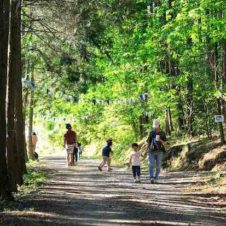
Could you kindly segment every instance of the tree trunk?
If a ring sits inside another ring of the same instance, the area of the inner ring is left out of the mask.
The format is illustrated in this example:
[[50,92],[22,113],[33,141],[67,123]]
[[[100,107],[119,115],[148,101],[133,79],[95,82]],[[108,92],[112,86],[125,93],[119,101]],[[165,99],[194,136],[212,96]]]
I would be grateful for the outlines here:
[[9,0],[3,0],[1,1],[0,2],[0,38],[1,36],[0,43],[0,107],[0,123],[1,121],[0,128],[0,198],[3,199],[7,199],[12,198],[11,191],[10,192],[8,173],[7,169],[6,154],[6,98],[7,80],[7,76],[8,54],[8,45],[9,23]]
[[191,76],[189,76],[187,86],[188,93],[187,94],[187,125],[188,133],[191,137],[192,136],[194,135],[193,128],[193,81]]
[[[29,108],[29,90],[25,89],[27,90],[23,91],[23,111],[24,127],[24,132],[26,129],[26,122],[28,121],[26,113]],[[28,141],[26,138],[28,137],[25,137],[24,143],[26,152],[25,153],[25,159],[27,163],[28,160],[28,150],[29,146]],[[25,74],[28,75],[30,74],[29,66],[30,64],[28,59],[28,62],[26,66],[27,67],[23,69],[26,70]],[[25,78],[26,80],[30,79],[29,76],[26,76]]]
[[222,42],[222,78],[223,86],[225,86],[226,84],[226,39],[223,39]]
[[[23,122],[24,126],[23,124],[24,128],[23,126],[24,130],[24,135],[25,133],[26,125],[25,121],[26,123],[26,110],[28,105],[28,101],[29,93],[27,90],[23,96],[23,116],[24,124]],[[28,144],[26,138],[26,136],[24,140],[25,154],[25,160],[27,163],[28,159]]]
[[177,91],[178,100],[177,104],[178,118],[178,123],[179,129],[180,131],[184,131],[185,125],[184,127],[185,123],[185,120],[183,108],[182,97],[181,99],[180,87]]
[[208,107],[205,103],[204,101],[203,105],[204,105],[205,118],[206,132],[207,135],[209,139],[212,138],[212,133],[210,123],[209,111]]
[[16,132],[16,140],[19,157],[20,163],[19,161],[20,167],[20,179],[21,179],[19,184],[23,184],[22,175],[27,172],[26,171],[26,166],[25,162],[26,158],[25,133],[25,124],[23,112],[23,96],[22,91],[23,93],[22,86],[22,70],[21,49],[21,0],[16,1],[18,2],[12,3],[14,4],[12,8],[14,8],[15,12],[15,44],[16,66],[16,78],[15,105],[16,127],[15,126]]
[[[218,46],[216,42],[214,49],[213,58],[213,70],[212,68],[214,82],[216,90],[217,89],[218,89],[219,78],[217,69],[218,63]],[[221,143],[223,144],[225,143],[225,139],[223,127],[223,123],[220,122],[219,124],[219,128]],[[221,101],[219,97],[216,101],[217,103],[217,114],[221,115],[222,114]]]
[[15,3],[13,0],[11,7],[11,20],[10,27],[11,25],[10,40],[10,45],[9,64],[8,85],[8,107],[7,111],[8,123],[8,133],[7,154],[7,159],[9,176],[11,188],[12,191],[15,192],[17,191],[17,181],[19,181],[18,172],[18,157],[16,141],[15,119],[15,96],[16,84],[15,82],[17,74],[17,63],[16,52],[15,31],[16,31],[15,24]]
[[143,120],[143,116],[142,114],[139,118],[140,126],[140,137],[143,138],[144,136],[144,125]]
[[[178,96],[177,107],[178,116],[177,122],[178,120],[178,126],[180,131],[184,131],[186,122],[185,121],[185,114],[184,112],[182,99],[181,94],[181,88],[178,84],[178,86],[174,88],[176,88],[177,98]],[[178,77],[180,75],[180,71],[176,62],[173,61],[169,55],[168,66],[169,64],[169,71],[170,75],[174,77]]]
[[168,115],[169,108],[167,107],[165,111],[165,131],[167,135],[171,135],[170,127],[169,118],[169,113]]
[[[34,105],[34,99],[33,101],[34,96],[34,92],[35,91],[31,90],[29,102],[29,115],[28,132],[28,156],[29,160],[34,160],[34,155],[33,150],[32,139],[33,125],[33,121]],[[33,69],[31,72],[31,81],[34,82],[34,80]]]
[[[224,144],[225,143],[225,139],[223,127],[223,123],[219,123],[219,128],[221,143]],[[217,106],[218,114],[221,115],[222,113],[221,104],[221,100],[219,99],[217,99]]]
[[174,131],[174,129],[172,117],[171,109],[169,106],[168,110],[168,114],[169,120],[170,130],[173,131]]
[[[222,84],[223,90],[225,90],[226,82],[226,39],[223,39],[222,42]],[[222,105],[223,109],[222,108],[224,116],[225,120],[226,118],[226,97],[224,97],[222,101]]]

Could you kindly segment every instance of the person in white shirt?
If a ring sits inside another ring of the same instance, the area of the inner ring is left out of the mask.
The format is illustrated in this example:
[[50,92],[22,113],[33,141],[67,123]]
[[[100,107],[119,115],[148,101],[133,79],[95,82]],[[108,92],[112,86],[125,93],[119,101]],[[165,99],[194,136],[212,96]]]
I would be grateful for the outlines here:
[[136,183],[140,183],[141,165],[141,152],[139,150],[139,145],[137,143],[133,143],[132,146],[133,151],[130,154],[129,166],[133,165],[132,166],[132,171],[134,179],[135,184]]

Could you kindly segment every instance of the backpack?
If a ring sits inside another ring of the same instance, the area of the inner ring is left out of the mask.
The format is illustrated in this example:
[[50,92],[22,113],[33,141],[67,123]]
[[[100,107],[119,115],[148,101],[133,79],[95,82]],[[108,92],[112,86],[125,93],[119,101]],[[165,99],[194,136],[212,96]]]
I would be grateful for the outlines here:
[[[149,144],[149,152],[156,151],[165,151],[165,149],[164,145],[160,142],[155,140],[156,138],[157,133],[156,132],[155,130],[154,130],[150,132],[151,140],[151,144]],[[160,133],[159,135],[161,135]]]

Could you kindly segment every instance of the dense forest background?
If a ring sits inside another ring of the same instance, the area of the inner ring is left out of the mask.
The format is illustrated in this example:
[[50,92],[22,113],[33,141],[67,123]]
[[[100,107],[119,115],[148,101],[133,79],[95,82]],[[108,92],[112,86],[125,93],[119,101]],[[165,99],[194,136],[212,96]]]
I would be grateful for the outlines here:
[[[62,135],[65,123],[71,122],[78,135],[81,142],[85,145],[92,143],[99,144],[109,137],[113,137],[115,144],[114,148],[117,156],[121,154],[131,142],[143,139],[151,129],[153,119],[160,118],[164,129],[168,135],[179,140],[195,137],[211,138],[220,135],[221,143],[225,143],[223,123],[214,123],[214,115],[226,115],[225,99],[226,67],[226,34],[225,1],[221,0],[151,0],[92,0],[88,1],[78,0],[11,0],[3,0],[0,4],[0,80],[0,129],[0,196],[11,197],[11,191],[16,191],[16,185],[23,183],[22,175],[26,172],[25,159],[33,159],[31,137],[32,131],[42,126],[46,131],[45,136],[56,145],[62,145]],[[25,127],[28,135],[27,144],[25,142]]]

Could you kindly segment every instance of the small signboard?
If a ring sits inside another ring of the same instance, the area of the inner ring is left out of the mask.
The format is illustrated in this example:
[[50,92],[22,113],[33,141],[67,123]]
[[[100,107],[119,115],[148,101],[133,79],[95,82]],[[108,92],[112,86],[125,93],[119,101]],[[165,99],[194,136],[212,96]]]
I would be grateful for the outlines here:
[[224,116],[222,115],[215,115],[214,118],[215,119],[215,123],[223,123],[224,121]]

